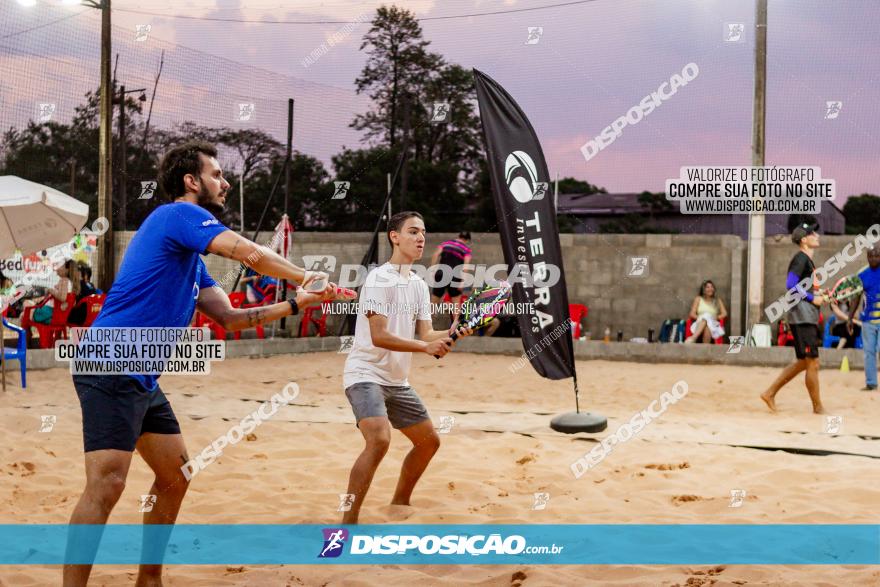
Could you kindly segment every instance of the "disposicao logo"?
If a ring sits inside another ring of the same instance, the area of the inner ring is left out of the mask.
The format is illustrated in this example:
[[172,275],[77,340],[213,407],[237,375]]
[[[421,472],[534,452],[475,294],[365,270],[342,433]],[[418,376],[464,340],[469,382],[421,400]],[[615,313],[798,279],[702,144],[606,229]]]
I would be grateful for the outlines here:
[[317,558],[333,558],[338,557],[342,554],[344,545],[349,536],[348,530],[343,528],[326,528],[321,530],[324,536],[323,547]]

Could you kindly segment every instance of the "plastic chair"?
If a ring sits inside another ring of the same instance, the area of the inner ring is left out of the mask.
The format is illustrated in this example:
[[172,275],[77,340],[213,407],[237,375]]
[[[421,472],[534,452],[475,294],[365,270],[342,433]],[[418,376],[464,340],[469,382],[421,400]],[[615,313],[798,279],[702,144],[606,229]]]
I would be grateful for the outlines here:
[[[263,303],[251,304],[247,303],[246,294],[242,292],[235,292],[228,294],[232,308],[244,308],[257,307],[263,305]],[[258,339],[264,339],[265,337],[264,329],[263,325],[259,324],[255,326],[255,328]],[[241,330],[233,331],[234,340],[240,340],[241,336]]]
[[195,315],[193,326],[196,327],[208,327],[216,339],[221,340],[225,340],[227,331],[219,324],[207,316],[197,311]]
[[6,360],[14,359],[19,361],[21,378],[21,383],[22,389],[26,389],[26,374],[27,352],[27,336],[25,330],[8,322],[5,317],[5,310],[2,319],[4,327],[17,333],[18,337],[17,345],[14,351],[5,347],[5,340],[0,342],[3,346],[2,351]]
[[588,311],[588,306],[581,304],[569,304],[569,313],[572,324],[572,333],[574,338],[580,338],[581,334],[581,321],[587,317]]
[[21,320],[21,325],[30,339],[31,335],[30,327],[36,328],[39,336],[41,349],[53,348],[55,341],[68,338],[68,330],[67,319],[75,304],[76,294],[72,292],[67,295],[66,301],[60,303],[57,299],[53,301],[53,311],[50,323],[48,324],[33,321],[33,313],[36,308],[44,306],[48,302],[49,297],[37,305],[25,308]]
[[794,339],[793,335],[791,331],[787,326],[787,324],[784,320],[780,320],[778,324],[777,339],[777,346],[794,346]]
[[[85,305],[86,309],[86,317],[81,327],[90,327],[94,322],[103,307],[106,298],[106,294],[92,294],[81,299],[77,305]],[[79,325],[70,325],[73,326],[81,326]]]
[[[694,321],[694,320],[690,318],[686,319],[685,332],[685,338],[692,336],[691,327]],[[714,344],[720,345],[724,344],[724,336],[713,339]],[[719,319],[719,323],[723,328],[725,325],[726,319]]]
[[[312,323],[318,327],[318,336],[322,337],[326,336],[326,322],[328,315],[327,308],[330,304],[322,303],[324,304],[308,307],[303,309],[299,337],[307,337],[309,334],[309,327]],[[314,315],[316,312],[320,312],[320,316],[316,318]]]

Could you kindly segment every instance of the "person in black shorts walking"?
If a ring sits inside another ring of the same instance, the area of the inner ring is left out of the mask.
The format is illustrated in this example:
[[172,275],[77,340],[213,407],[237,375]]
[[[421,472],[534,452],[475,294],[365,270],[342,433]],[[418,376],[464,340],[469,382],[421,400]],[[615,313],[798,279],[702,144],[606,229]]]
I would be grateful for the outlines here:
[[[818,224],[804,223],[794,229],[791,238],[800,250],[792,259],[789,265],[786,285],[788,290],[796,289],[800,295],[800,300],[788,313],[788,319],[795,342],[796,361],[787,366],[761,397],[771,411],[776,412],[775,396],[782,387],[802,371],[806,371],[805,382],[813,407],[813,412],[817,414],[826,414],[820,398],[818,349],[821,344],[821,337],[818,324],[820,314],[819,310],[825,299],[824,294],[820,294],[814,276],[815,266],[812,259],[815,250],[819,245]],[[805,279],[812,283],[809,287],[802,287],[801,282]]]

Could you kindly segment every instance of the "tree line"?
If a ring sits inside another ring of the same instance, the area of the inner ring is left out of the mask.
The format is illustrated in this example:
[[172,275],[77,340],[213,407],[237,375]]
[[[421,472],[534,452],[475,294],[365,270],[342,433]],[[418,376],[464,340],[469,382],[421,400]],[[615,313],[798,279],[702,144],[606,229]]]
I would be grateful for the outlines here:
[[[291,195],[287,212],[297,230],[370,231],[376,225],[387,190],[386,174],[394,173],[402,153],[408,153],[394,190],[392,209],[418,208],[433,232],[496,231],[496,217],[481,133],[472,73],[431,51],[413,12],[390,5],[379,8],[360,46],[368,61],[355,81],[356,92],[370,97],[370,109],[354,118],[349,126],[362,132],[362,146],[344,149],[331,157],[332,174],[320,160],[295,150],[291,161]],[[170,146],[195,137],[218,145],[221,163],[235,163],[225,223],[237,228],[242,224],[237,203],[242,177],[245,185],[245,229],[254,231],[277,178],[284,173],[285,147],[270,134],[255,128],[206,127],[190,121],[168,129],[146,128],[142,102],[128,96],[117,107],[125,109],[125,133],[118,132],[118,122],[114,120],[114,206],[116,227],[124,225],[119,215],[121,193],[126,193],[125,228],[135,230],[163,196],[141,199],[142,182],[156,178],[159,158]],[[87,203],[94,216],[97,210],[98,164],[98,92],[88,92],[69,122],[29,122],[24,129],[9,128],[2,136],[3,157],[0,174],[16,175],[60,189]],[[639,198],[644,212],[601,225],[601,232],[664,232],[652,221],[671,208],[663,195],[643,191]],[[856,232],[880,221],[880,198],[867,194],[851,197],[844,208],[848,229]],[[605,189],[571,177],[560,179],[560,193],[602,194]],[[269,206],[262,230],[271,229],[283,213],[283,176],[278,191]],[[345,198],[334,199],[336,181],[351,182]],[[573,232],[578,222],[560,215],[560,231]],[[120,161],[121,134],[125,137],[125,162]],[[434,109],[442,104],[441,118]]]

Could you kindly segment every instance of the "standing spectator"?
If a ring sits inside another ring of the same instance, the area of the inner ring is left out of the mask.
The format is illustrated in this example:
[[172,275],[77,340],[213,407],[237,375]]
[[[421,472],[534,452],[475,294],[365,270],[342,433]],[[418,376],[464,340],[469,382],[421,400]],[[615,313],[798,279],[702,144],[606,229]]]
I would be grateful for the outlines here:
[[[858,274],[863,284],[865,303],[861,315],[861,320],[866,384],[862,391],[877,391],[877,357],[880,334],[880,246],[874,245],[867,252],[867,258],[869,266]],[[851,308],[848,325],[852,335],[852,316],[860,304],[862,295],[855,299]]]
[[693,301],[689,316],[692,321],[690,336],[686,339],[684,343],[694,343],[700,341],[706,343],[711,343],[713,339],[721,338],[725,333],[724,328],[719,322],[727,317],[727,312],[724,303],[717,295],[714,283],[710,280],[705,280],[700,287],[699,293]]

